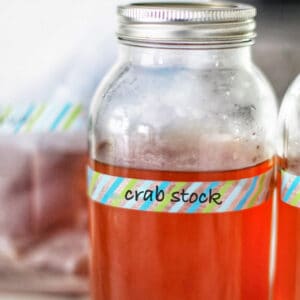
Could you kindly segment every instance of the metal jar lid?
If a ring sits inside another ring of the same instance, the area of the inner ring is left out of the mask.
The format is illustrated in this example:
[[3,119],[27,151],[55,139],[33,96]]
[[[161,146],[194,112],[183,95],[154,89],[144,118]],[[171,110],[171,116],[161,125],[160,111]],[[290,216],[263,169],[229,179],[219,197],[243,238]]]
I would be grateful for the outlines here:
[[119,23],[118,36],[121,42],[146,46],[158,44],[161,46],[180,45],[206,45],[210,47],[230,46],[238,44],[248,44],[252,42],[255,37],[255,23],[256,9],[252,6],[243,4],[227,2],[202,2],[198,3],[136,3],[118,7]]

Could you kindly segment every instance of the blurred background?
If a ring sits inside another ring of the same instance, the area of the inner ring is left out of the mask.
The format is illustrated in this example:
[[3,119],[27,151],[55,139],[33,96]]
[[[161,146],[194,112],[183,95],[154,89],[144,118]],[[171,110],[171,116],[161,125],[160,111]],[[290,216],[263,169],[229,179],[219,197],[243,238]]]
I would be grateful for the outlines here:
[[[116,23],[115,9],[118,4],[124,4],[130,2],[126,0],[50,0],[0,0],[0,34],[1,38],[0,73],[0,82],[1,86],[0,99],[20,99],[25,97],[42,98],[49,94],[53,95],[53,90],[64,83],[70,84],[74,88],[69,97],[79,97],[78,92],[80,84],[84,89],[79,93],[83,94],[103,76],[116,57],[117,51],[115,35]],[[299,51],[300,36],[299,27],[300,6],[297,1],[255,0],[246,0],[245,2],[258,6],[257,28],[258,36],[254,51],[256,60],[260,66],[270,78],[280,98],[291,81],[299,71],[300,66]]]
[[[115,35],[117,20],[115,13],[117,5],[126,3],[130,1],[103,0],[0,0],[0,113],[8,104],[16,107],[28,103],[44,103],[65,101],[80,102],[86,113],[92,96],[98,84],[117,57],[117,43]],[[20,160],[20,146],[11,141],[20,140],[25,136],[9,134],[3,128],[0,132],[0,150],[2,158],[0,164],[0,203],[1,207],[0,220],[0,299],[49,300],[88,299],[88,281],[86,272],[87,256],[86,229],[80,212],[80,219],[76,208],[76,222],[67,226],[53,217],[46,225],[37,219],[35,226],[46,226],[38,235],[32,233],[32,229],[26,231],[17,221],[30,219],[33,202],[36,215],[36,207],[40,207],[39,214],[44,221],[43,213],[48,214],[50,208],[46,205],[43,212],[44,199],[39,202],[28,196],[28,215],[24,215],[23,199],[12,205],[9,200],[21,196],[10,190],[12,186],[24,186],[24,174],[29,174],[33,164],[33,175],[38,170],[48,174],[59,172],[63,172],[72,151],[56,140],[51,142],[52,135],[43,136],[50,145],[35,136],[30,136],[30,143],[22,144],[22,154],[26,150],[26,158]],[[255,61],[271,81],[280,102],[288,86],[300,71],[300,5],[296,1],[250,0],[245,2],[256,5],[258,9],[257,26],[258,37],[254,50]],[[36,195],[38,189],[47,190],[51,198],[64,199],[69,192],[67,187],[62,186],[59,196],[53,196],[45,183],[27,191],[29,195]],[[54,159],[47,160],[53,152],[46,152],[43,148],[54,149],[58,153]],[[7,223],[16,220],[13,230],[9,231]],[[80,148],[77,142],[72,139],[71,147]],[[54,215],[61,207],[52,208]],[[86,138],[83,132],[79,145]],[[86,152],[85,145],[81,151]],[[33,236],[27,241],[29,235]],[[44,180],[50,181],[51,177]]]

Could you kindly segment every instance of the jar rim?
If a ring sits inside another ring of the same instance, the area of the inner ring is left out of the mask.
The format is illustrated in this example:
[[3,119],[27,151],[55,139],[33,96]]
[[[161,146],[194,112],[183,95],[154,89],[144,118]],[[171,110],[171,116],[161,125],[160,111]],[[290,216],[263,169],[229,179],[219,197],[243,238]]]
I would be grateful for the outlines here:
[[147,46],[147,44],[174,45],[203,45],[214,46],[250,43],[254,40],[256,35],[255,31],[256,25],[255,21],[256,11],[255,7],[249,5],[231,2],[212,2],[164,3],[153,3],[134,3],[118,7],[119,27],[117,34],[121,42]]

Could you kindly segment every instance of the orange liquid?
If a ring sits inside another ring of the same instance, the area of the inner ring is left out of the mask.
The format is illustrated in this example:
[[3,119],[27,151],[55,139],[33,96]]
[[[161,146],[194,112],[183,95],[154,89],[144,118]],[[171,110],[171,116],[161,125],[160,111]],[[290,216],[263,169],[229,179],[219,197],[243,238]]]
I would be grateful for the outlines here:
[[[92,296],[94,300],[197,300],[201,299],[220,300],[252,299],[263,300],[269,298],[269,261],[271,228],[272,192],[264,204],[254,208],[236,212],[208,214],[180,214],[145,212],[112,207],[90,201],[90,229],[92,249],[91,266]],[[136,170],[109,166],[95,162],[91,162],[91,166],[94,170],[115,176],[119,176],[163,180],[165,175],[178,181],[201,180],[211,181],[218,180],[237,179],[255,176],[263,170],[268,171],[272,166],[272,161],[268,161],[255,167],[236,171],[199,173],[191,172],[172,172]]]
[[279,173],[278,180],[278,223],[277,256],[276,270],[275,289],[274,300],[296,300],[300,299],[300,240],[299,236],[300,228],[300,209],[285,203],[281,200],[281,176]]

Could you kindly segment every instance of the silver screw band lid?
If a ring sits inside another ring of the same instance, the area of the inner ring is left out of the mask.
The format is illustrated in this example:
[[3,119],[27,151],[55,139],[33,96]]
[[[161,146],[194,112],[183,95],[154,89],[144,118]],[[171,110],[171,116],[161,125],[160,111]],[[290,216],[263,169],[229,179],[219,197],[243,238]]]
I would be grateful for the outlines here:
[[178,45],[182,44],[199,45],[199,44],[211,46],[229,45],[252,42],[255,37],[255,23],[256,9],[252,6],[243,4],[227,2],[202,2],[198,3],[136,3],[118,7],[119,23],[118,38],[125,43],[144,44],[171,44]]

